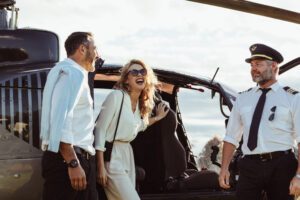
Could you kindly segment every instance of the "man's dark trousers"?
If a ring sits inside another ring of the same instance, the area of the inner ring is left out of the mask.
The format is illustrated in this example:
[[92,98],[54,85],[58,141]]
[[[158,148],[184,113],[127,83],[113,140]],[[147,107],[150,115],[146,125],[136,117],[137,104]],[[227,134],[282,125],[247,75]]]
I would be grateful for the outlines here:
[[297,168],[297,161],[293,152],[275,159],[263,162],[263,161],[248,158],[244,157],[239,161],[238,165],[240,172],[237,188],[237,200],[259,200],[261,196],[263,190],[267,192],[268,200],[294,200],[293,196],[289,195],[289,188],[290,182],[295,175]]
[[87,159],[87,158],[79,154],[77,154],[80,164],[85,172],[87,181],[87,189],[80,191],[75,190],[72,188],[68,173],[68,167],[60,153],[54,153],[49,151],[45,151],[43,155],[42,162],[42,175],[45,180],[43,192],[43,200],[97,200],[98,196],[96,190],[96,171],[95,158],[96,157],[92,156]]

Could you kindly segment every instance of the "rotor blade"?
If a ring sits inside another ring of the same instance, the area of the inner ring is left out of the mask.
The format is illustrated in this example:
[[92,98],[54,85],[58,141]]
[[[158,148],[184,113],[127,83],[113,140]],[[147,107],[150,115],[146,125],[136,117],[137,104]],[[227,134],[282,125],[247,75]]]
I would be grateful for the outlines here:
[[298,65],[300,65],[300,57],[299,57],[297,58],[296,58],[289,62],[281,66],[280,65],[279,71],[279,75],[297,66]]
[[254,14],[273,18],[290,22],[300,24],[300,13],[282,9],[274,7],[256,3],[251,2],[242,0],[186,0],[189,1],[206,4],[235,10]]

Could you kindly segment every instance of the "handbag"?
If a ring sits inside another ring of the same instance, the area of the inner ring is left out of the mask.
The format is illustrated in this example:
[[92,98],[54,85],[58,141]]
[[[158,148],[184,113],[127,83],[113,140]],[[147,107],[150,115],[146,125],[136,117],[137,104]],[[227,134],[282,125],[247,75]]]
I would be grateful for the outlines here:
[[115,140],[118,127],[120,117],[122,109],[124,97],[124,93],[122,92],[123,95],[121,104],[119,113],[116,127],[114,134],[114,137],[112,142],[110,142],[106,141],[105,144],[106,151],[104,153],[104,160],[105,162],[109,162],[111,159],[111,155],[113,147],[113,144]]

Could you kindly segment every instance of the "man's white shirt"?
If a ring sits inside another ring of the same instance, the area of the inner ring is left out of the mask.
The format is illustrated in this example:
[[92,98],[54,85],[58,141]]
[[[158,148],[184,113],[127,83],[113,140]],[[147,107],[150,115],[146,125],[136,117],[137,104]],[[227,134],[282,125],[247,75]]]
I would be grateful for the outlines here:
[[[42,149],[45,150],[47,149],[56,152],[58,148],[57,140],[77,146],[87,151],[92,155],[96,154],[93,146],[94,138],[93,131],[94,127],[93,104],[88,83],[88,72],[74,61],[71,59],[67,59],[60,63],[59,63],[61,70],[58,75],[52,75],[49,79],[57,79],[52,89],[49,85],[46,95],[42,98],[51,98],[50,106],[46,102],[43,106],[45,110],[50,110],[49,122],[47,122],[47,113],[44,114],[44,123],[49,123],[49,131],[44,131],[41,138],[43,139]],[[81,74],[82,80],[78,80],[78,83],[70,77],[70,73],[75,70],[77,74]],[[73,84],[79,84],[77,89],[70,88]],[[64,68],[68,66],[68,71],[64,72]],[[59,130],[53,132],[59,124]],[[72,94],[68,94],[67,92],[73,92]],[[62,123],[59,119],[59,118],[63,119]],[[75,102],[73,103],[64,103],[66,102]]]
[[[271,90],[267,94],[258,132],[258,137],[257,146],[252,152],[247,146],[249,132],[253,114],[258,100],[262,93],[259,87],[255,87],[248,91],[238,95],[234,106],[233,107],[227,127],[226,135],[224,141],[231,143],[238,147],[240,141],[243,135],[243,141],[242,150],[245,155],[253,154],[257,154],[269,152],[287,150],[293,148],[295,139],[298,144],[300,141],[300,97],[299,93],[294,95],[286,91],[277,82],[270,86]],[[275,113],[271,110],[275,105],[276,106]],[[274,113],[274,119],[269,117]]]

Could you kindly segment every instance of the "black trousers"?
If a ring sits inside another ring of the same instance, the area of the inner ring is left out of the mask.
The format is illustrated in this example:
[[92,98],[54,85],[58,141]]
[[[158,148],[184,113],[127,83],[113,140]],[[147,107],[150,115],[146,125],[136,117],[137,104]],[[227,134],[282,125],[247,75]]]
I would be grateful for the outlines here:
[[79,154],[77,154],[80,164],[85,172],[87,181],[87,189],[80,191],[75,190],[72,188],[68,173],[68,168],[63,158],[60,153],[54,153],[49,151],[45,151],[43,155],[42,162],[42,175],[45,180],[44,184],[43,193],[43,200],[97,200],[98,198],[96,187],[96,172],[95,157],[91,156],[88,160]]
[[266,191],[269,200],[293,200],[294,196],[289,195],[289,188],[290,182],[295,175],[297,168],[298,163],[295,157],[294,153],[290,153],[269,161],[264,162],[248,158],[243,158],[239,161],[238,165],[240,172],[237,188],[237,200],[257,200],[261,199],[262,191]]

